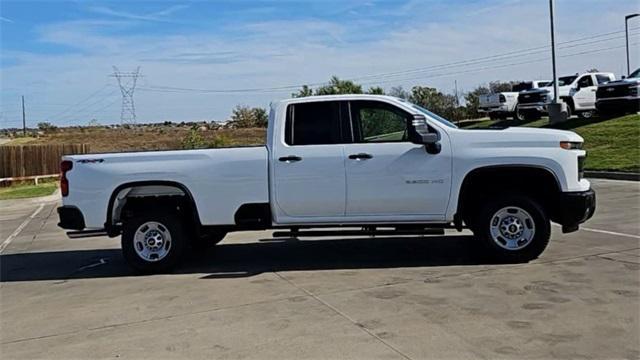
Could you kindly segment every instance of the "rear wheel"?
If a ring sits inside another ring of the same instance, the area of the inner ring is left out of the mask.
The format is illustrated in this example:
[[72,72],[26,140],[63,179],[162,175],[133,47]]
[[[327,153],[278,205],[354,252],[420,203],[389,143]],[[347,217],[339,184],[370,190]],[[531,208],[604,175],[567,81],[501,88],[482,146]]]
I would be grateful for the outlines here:
[[149,214],[135,217],[129,220],[124,224],[121,242],[124,257],[128,264],[137,271],[144,273],[155,273],[168,271],[174,267],[182,260],[187,241],[187,237],[181,222],[177,217],[166,214]]
[[503,262],[524,262],[537,258],[544,250],[549,242],[550,234],[550,221],[542,208],[533,200],[525,196],[504,196],[489,202],[480,209],[479,214],[473,225],[473,232],[494,259]]

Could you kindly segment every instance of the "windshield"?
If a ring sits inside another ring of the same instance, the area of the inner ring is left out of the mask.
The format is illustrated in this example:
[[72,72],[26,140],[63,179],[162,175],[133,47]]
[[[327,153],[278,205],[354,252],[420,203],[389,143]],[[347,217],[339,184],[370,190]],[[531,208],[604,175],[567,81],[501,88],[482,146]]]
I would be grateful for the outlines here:
[[533,85],[531,82],[524,82],[522,83],[514,84],[512,87],[512,91],[515,92],[520,92],[532,89]]
[[627,77],[629,78],[640,78],[640,68],[636,70]]
[[428,110],[424,108],[414,104],[410,103],[412,107],[426,115],[431,118],[448,127],[453,128],[459,128],[451,122]]
[[[577,75],[572,75],[574,76],[567,76],[558,78],[558,82],[559,86],[563,86],[572,84],[575,80],[577,77]],[[548,85],[549,87],[553,86],[554,82],[552,80]]]

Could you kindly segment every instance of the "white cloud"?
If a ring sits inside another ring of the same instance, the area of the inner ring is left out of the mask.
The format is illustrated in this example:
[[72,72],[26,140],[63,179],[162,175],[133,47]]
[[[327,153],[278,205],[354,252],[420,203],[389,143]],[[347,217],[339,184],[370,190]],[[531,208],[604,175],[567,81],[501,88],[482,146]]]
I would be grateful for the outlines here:
[[0,20],[1,22],[14,23],[14,21],[8,18],[1,16],[0,15]]
[[[34,97],[33,101],[56,103],[73,103],[107,83],[116,84],[109,76],[113,64],[125,71],[141,65],[144,76],[135,95],[139,121],[212,119],[224,120],[235,105],[240,103],[266,107],[271,100],[288,97],[291,91],[259,93],[195,94],[143,91],[150,86],[166,86],[203,89],[228,89],[273,87],[296,84],[322,82],[335,75],[345,78],[425,67],[481,57],[549,44],[547,2],[494,2],[485,12],[480,5],[432,6],[413,5],[401,24],[381,26],[377,21],[277,20],[229,25],[218,32],[163,35],[143,35],[135,33],[135,19],[64,22],[41,27],[42,41],[72,48],[70,53],[44,55],[3,51],[3,58],[13,58],[16,64],[2,69],[3,98],[16,96],[5,89],[20,89]],[[544,78],[550,78],[550,63],[545,61],[513,66],[505,65],[546,57],[545,53],[461,67],[438,68],[401,77],[380,79],[386,88],[402,84],[406,89],[418,84],[438,87],[443,91],[451,91],[456,78],[459,88],[467,90],[487,81]],[[617,1],[599,2],[572,1],[558,3],[558,42],[590,35],[621,30],[622,17],[634,7]],[[624,64],[624,48],[591,55],[559,58],[560,74],[571,73],[595,67],[620,73]],[[119,121],[118,93],[115,93],[75,118],[67,117],[61,120],[86,123],[91,112],[114,101],[114,105],[96,115],[102,123]],[[622,38],[560,51],[560,55],[624,44]],[[45,119],[51,110],[33,111],[33,116]],[[25,88],[21,84],[37,81],[45,82]],[[363,35],[369,35],[364,42],[358,38]],[[639,61],[635,54],[631,61]]]
[[116,10],[105,6],[98,6],[90,7],[89,10],[95,13],[109,16],[131,20],[135,20],[154,21],[162,22],[169,21],[166,17],[178,11],[183,9],[188,8],[188,5],[174,5],[158,11],[145,14],[136,14],[128,12]]

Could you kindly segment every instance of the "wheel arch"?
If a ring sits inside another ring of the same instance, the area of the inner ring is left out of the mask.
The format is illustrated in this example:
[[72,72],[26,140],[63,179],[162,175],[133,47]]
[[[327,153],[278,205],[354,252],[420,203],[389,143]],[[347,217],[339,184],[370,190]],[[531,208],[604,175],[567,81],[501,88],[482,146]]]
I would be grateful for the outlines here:
[[[475,201],[491,192],[502,188],[509,191],[519,191],[525,193],[530,193],[539,194],[544,197],[545,204],[541,204],[548,208],[555,199],[552,195],[562,192],[561,182],[557,175],[550,168],[540,165],[516,164],[510,165],[492,165],[475,168],[466,173],[459,189],[454,220],[457,223],[463,220],[469,209],[475,205]],[[538,186],[531,186],[532,184],[541,185],[552,186],[551,191],[545,191]],[[479,188],[487,190],[480,195],[473,192]],[[523,180],[517,184],[513,182],[519,180]],[[537,183],[534,181],[543,181]]]
[[[119,233],[116,223],[120,216],[122,208],[126,204],[126,200],[131,192],[137,189],[143,191],[146,189],[148,192],[136,197],[182,196],[185,200],[195,224],[199,227],[201,226],[200,219],[196,203],[192,194],[188,187],[181,183],[175,181],[159,180],[147,180],[145,181],[136,181],[124,183],[119,185],[112,191],[107,207],[107,216],[105,224],[105,228],[109,234],[114,236]],[[120,203],[120,199],[125,200]],[[170,190],[174,190],[173,194]]]

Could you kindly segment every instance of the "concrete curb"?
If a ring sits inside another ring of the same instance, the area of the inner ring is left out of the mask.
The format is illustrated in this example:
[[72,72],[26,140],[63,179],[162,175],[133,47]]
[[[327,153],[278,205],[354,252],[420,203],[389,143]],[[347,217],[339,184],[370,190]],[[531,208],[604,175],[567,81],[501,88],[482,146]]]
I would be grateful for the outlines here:
[[640,181],[640,173],[613,172],[601,171],[585,171],[585,177],[589,178],[600,179],[622,180],[633,181]]

